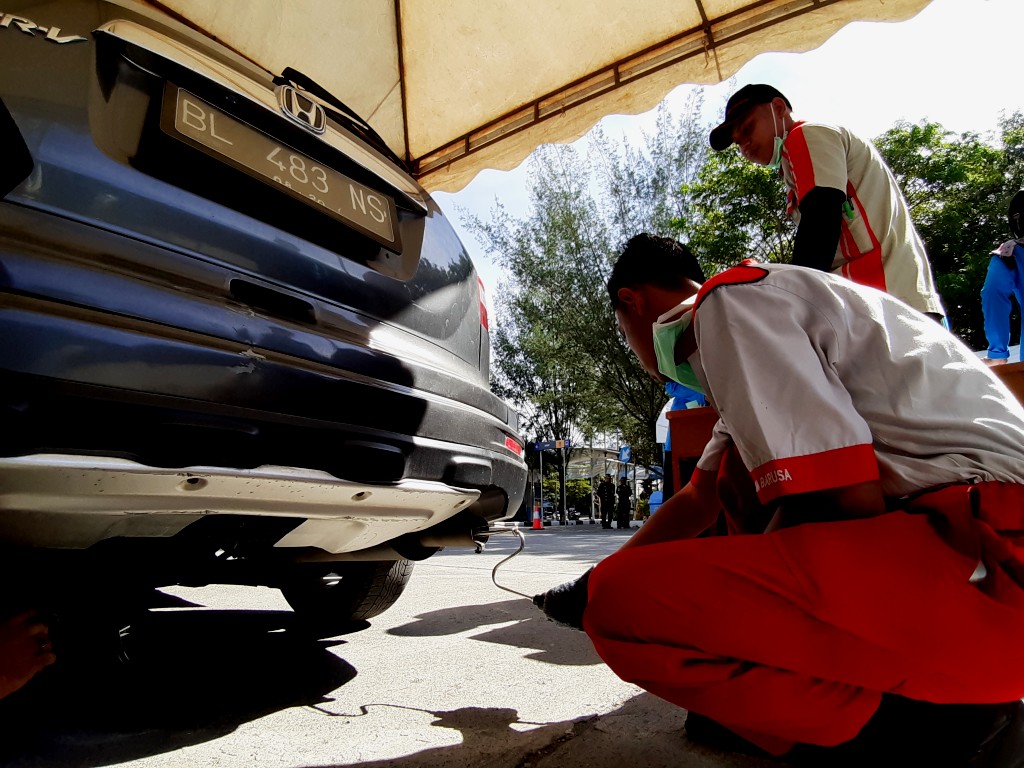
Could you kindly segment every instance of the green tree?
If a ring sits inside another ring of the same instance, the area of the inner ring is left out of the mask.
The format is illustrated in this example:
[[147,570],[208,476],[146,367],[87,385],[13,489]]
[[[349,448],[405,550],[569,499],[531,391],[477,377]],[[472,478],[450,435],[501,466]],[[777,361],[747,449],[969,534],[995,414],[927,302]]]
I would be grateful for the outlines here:
[[[518,405],[524,413],[524,428],[539,440],[572,438],[577,425],[585,420],[585,405],[593,394],[593,379],[584,375],[585,361],[580,359],[572,336],[558,330],[558,321],[570,279],[558,269],[558,260],[569,253],[577,258],[589,258],[598,233],[580,225],[593,219],[588,199],[580,196],[579,180],[564,174],[566,167],[560,158],[543,156],[535,162],[552,173],[536,174],[532,192],[535,207],[549,214],[532,222],[514,221],[500,204],[496,207],[489,223],[474,222],[478,232],[499,257],[499,262],[514,278],[503,283],[495,302],[498,323],[493,336],[494,360],[491,386],[498,395]],[[546,466],[557,466],[560,483],[564,481],[565,464],[562,450],[544,457]],[[567,184],[568,189],[559,189],[555,182]],[[564,498],[559,497],[561,510],[565,509]],[[545,166],[544,159],[555,163]]]
[[785,213],[785,191],[778,173],[747,161],[734,148],[725,151],[709,153],[695,180],[683,187],[680,194],[689,200],[688,212],[671,222],[677,233],[689,243],[709,277],[747,258],[755,258],[761,261],[786,262],[790,260],[795,230]]
[[591,150],[596,166],[597,194],[610,231],[618,235],[623,243],[633,235],[648,232],[663,236],[674,236],[675,221],[689,214],[690,197],[686,190],[696,179],[708,156],[707,127],[698,119],[703,102],[698,92],[694,92],[687,101],[679,117],[674,120],[664,106],[658,110],[653,133],[643,134],[641,147],[634,147],[629,142],[614,143],[599,126],[591,132]]

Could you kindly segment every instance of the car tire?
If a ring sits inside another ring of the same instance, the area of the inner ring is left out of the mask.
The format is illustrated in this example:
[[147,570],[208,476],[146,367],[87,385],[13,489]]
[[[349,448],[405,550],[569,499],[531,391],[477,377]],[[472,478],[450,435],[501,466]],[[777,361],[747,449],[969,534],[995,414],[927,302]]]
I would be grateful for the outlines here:
[[318,629],[342,629],[379,615],[392,606],[402,594],[411,577],[414,563],[405,559],[394,561],[349,562],[326,565],[300,565],[296,571],[281,587],[282,595],[304,623]]

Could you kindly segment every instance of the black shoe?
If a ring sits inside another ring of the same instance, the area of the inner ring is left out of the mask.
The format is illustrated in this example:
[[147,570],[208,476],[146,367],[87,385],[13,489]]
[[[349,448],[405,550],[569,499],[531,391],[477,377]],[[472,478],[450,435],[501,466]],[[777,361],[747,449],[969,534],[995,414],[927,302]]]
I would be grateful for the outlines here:
[[588,603],[588,582],[593,566],[576,580],[559,585],[546,592],[533,597],[534,604],[542,610],[550,619],[578,630],[583,630],[583,616]]
[[[1021,753],[1024,741],[1012,738],[1015,729],[1010,724],[1010,714],[1019,704],[978,705],[938,704],[913,700],[885,693],[878,710],[855,738],[834,747],[799,744],[782,758],[791,765],[812,768],[907,768],[919,766],[930,768],[1024,768],[1024,762],[979,762],[975,761]],[[1021,732],[1021,719],[1018,715],[1016,732]]]
[[992,730],[968,764],[966,768],[1024,768],[1024,702],[1017,702],[1007,706],[1002,716],[994,725]]

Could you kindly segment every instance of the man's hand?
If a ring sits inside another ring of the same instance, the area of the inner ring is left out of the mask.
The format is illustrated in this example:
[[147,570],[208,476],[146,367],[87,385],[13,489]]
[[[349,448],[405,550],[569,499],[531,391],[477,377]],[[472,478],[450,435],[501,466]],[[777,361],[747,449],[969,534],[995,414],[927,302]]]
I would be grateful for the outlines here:
[[1009,359],[994,359],[985,357],[987,358],[983,358],[983,362],[990,367],[1007,364]]
[[559,585],[544,593],[534,596],[533,601],[550,619],[566,625],[575,629],[582,630],[583,615],[588,601],[588,581],[593,567],[576,580]]
[[56,661],[50,642],[47,626],[39,618],[35,611],[26,611],[0,623],[0,699],[20,689],[40,671]]

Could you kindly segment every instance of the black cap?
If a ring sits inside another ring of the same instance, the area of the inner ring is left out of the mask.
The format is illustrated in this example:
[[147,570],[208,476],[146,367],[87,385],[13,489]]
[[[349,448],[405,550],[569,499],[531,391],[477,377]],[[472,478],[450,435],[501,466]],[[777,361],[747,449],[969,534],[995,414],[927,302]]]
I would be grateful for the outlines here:
[[749,111],[754,106],[771,102],[776,98],[782,98],[788,108],[792,109],[790,102],[783,94],[771,85],[763,84],[748,84],[740,89],[730,97],[727,103],[723,122],[711,131],[709,139],[712,149],[718,151],[726,149],[733,143],[732,132],[734,127]]

